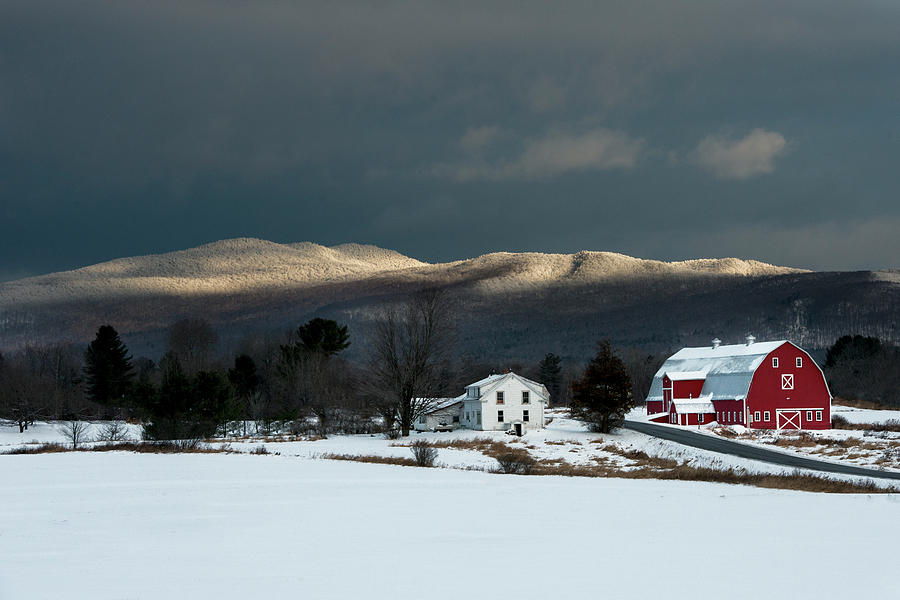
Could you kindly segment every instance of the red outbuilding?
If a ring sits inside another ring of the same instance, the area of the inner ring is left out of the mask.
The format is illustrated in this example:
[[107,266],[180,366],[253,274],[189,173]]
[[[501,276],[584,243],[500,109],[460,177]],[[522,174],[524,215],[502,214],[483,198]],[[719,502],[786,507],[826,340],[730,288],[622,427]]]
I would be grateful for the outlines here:
[[655,375],[646,402],[647,411],[653,421],[684,425],[699,425],[714,422],[747,426],[756,429],[830,429],[831,397],[823,372],[808,353],[789,341],[756,342],[752,336],[748,336],[745,344],[722,346],[717,338],[709,347],[684,348],[670,357]]

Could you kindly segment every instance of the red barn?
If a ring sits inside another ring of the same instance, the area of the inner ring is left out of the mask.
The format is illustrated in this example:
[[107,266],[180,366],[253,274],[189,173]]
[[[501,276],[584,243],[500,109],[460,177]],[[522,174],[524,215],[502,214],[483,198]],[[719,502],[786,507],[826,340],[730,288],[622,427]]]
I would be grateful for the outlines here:
[[700,348],[684,348],[670,357],[655,375],[646,402],[647,411],[653,421],[684,425],[697,425],[713,422],[742,425],[757,429],[830,429],[831,395],[822,371],[809,354],[789,341],[757,342],[749,335],[745,344],[721,346],[718,339],[711,346]]

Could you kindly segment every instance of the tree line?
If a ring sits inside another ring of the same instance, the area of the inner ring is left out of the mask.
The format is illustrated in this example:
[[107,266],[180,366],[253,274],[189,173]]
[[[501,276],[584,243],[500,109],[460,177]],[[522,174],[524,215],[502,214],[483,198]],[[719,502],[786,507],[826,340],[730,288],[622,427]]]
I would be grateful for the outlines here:
[[[113,326],[102,325],[87,348],[70,345],[33,346],[8,357],[0,356],[0,419],[12,420],[23,431],[36,420],[127,419],[144,422],[145,436],[154,439],[202,438],[217,435],[246,435],[288,431],[299,434],[364,433],[389,430],[405,436],[433,398],[457,396],[465,385],[488,374],[510,369],[547,386],[553,405],[572,406],[573,415],[604,431],[619,424],[626,410],[646,397],[651,379],[667,355],[642,352],[636,348],[614,350],[607,341],[599,344],[596,356],[584,365],[549,352],[533,363],[510,363],[457,358],[453,311],[442,293],[426,290],[383,312],[370,333],[352,341],[348,327],[330,319],[314,318],[285,335],[248,335],[228,357],[217,352],[217,333],[209,323],[199,318],[177,320],[168,330],[166,352],[156,361],[144,357],[134,358]],[[843,336],[829,350],[824,368],[834,395],[889,406],[900,406],[900,349],[875,338]],[[344,358],[343,352],[352,343],[364,345],[366,360],[353,362]]]

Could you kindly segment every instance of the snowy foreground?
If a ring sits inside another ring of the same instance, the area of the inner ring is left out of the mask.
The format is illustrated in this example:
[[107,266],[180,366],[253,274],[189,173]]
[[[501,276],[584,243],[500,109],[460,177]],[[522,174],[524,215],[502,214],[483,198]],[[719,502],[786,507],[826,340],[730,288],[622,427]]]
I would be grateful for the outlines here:
[[702,598],[724,593],[734,598],[809,598],[889,598],[896,594],[896,540],[900,538],[900,495],[832,495],[671,481],[534,477],[305,459],[290,456],[219,454],[158,455],[119,453],[63,453],[0,457],[0,599],[77,598],[103,599],[174,598],[488,598]]

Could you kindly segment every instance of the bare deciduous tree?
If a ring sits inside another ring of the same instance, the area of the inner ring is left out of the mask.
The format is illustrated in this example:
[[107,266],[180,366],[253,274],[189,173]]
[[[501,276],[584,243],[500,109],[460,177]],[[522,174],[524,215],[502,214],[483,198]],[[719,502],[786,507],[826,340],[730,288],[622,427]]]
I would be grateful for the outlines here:
[[124,441],[129,439],[128,431],[124,422],[115,420],[105,424],[100,430],[97,436],[97,441],[110,442]]
[[370,345],[371,351],[368,364],[369,386],[386,408],[382,411],[395,415],[403,436],[408,436],[415,420],[431,406],[441,387],[442,363],[449,350],[453,335],[452,321],[447,297],[439,290],[428,290],[418,293],[400,307],[387,310],[376,322]]
[[90,427],[86,422],[77,420],[69,420],[59,427],[60,432],[68,442],[72,443],[73,450],[77,450],[79,444],[89,441],[89,433]]

